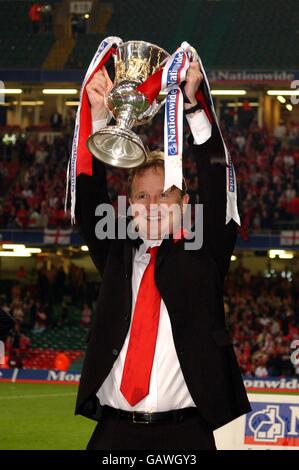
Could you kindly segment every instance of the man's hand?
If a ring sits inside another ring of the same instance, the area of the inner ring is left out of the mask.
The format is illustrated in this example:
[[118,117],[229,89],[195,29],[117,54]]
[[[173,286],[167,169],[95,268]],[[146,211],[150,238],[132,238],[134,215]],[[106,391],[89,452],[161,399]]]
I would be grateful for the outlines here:
[[104,98],[109,92],[113,86],[113,83],[110,78],[104,65],[101,70],[96,73],[86,87],[86,91],[90,102],[91,110],[92,121],[100,120],[106,118],[108,112],[105,106],[104,102]]
[[186,76],[185,93],[190,102],[190,104],[186,102],[184,106],[186,110],[192,107],[197,104],[197,101],[195,96],[198,89],[203,79],[203,75],[200,69],[200,67],[199,62],[191,62],[186,74]]

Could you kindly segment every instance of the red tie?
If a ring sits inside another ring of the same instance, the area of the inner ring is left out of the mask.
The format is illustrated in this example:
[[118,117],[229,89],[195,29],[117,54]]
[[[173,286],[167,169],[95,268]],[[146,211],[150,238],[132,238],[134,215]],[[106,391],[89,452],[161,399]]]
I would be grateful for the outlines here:
[[147,249],[151,256],[150,261],[146,268],[142,277],[135,306],[131,329],[129,343],[124,366],[120,390],[128,402],[133,406],[145,397],[149,392],[150,379],[156,343],[160,312],[161,297],[154,280],[154,273],[156,256],[159,246]]

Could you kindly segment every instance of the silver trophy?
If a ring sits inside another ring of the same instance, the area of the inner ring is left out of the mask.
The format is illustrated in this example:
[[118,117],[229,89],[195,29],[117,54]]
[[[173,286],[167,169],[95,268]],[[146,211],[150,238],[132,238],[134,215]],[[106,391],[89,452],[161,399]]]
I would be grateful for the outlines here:
[[142,41],[129,41],[119,45],[114,55],[115,69],[115,79],[113,88],[105,98],[106,107],[112,112],[116,122],[116,126],[108,126],[90,136],[87,141],[88,148],[93,155],[100,160],[110,165],[123,168],[130,168],[138,166],[146,159],[146,151],[140,138],[130,129],[134,126],[144,124],[154,116],[163,104],[165,97],[162,93],[150,105],[147,98],[135,88],[142,83],[162,66],[170,55],[158,46]]

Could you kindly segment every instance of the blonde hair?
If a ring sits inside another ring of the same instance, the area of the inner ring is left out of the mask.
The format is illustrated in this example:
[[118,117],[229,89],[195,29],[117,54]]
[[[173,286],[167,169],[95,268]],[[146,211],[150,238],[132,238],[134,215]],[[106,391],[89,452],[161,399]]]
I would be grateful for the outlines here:
[[[164,170],[164,153],[159,150],[154,150],[156,151],[151,151],[147,153],[147,159],[142,164],[137,167],[131,169],[129,173],[128,180],[127,185],[128,183],[128,194],[130,198],[132,195],[132,190],[133,180],[136,175],[140,175],[144,173],[148,169],[152,168],[156,170],[160,168]],[[187,187],[186,182],[184,176],[182,179],[182,183],[181,198],[187,193]]]

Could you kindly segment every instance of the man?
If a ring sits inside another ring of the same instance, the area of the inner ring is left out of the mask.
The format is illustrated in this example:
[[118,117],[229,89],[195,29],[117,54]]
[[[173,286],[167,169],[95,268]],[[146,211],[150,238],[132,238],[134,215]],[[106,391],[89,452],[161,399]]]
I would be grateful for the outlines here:
[[[129,204],[140,204],[146,214],[138,219],[139,238],[135,241],[130,238],[113,240],[96,238],[95,227],[100,218],[95,216],[95,208],[101,203],[109,203],[105,177],[105,165],[94,159],[92,177],[81,173],[77,179],[77,191],[76,216],[93,261],[103,277],[95,316],[91,330],[77,398],[76,413],[99,421],[86,448],[91,449],[170,449],[175,450],[198,449],[215,449],[213,430],[249,411],[250,407],[229,335],[225,327],[223,300],[223,284],[236,240],[237,226],[233,219],[226,225],[226,163],[220,134],[215,121],[210,122],[205,111],[197,106],[196,91],[204,82],[198,63],[191,63],[185,82],[186,110],[193,137],[192,147],[198,170],[200,200],[203,204],[203,246],[196,250],[186,250],[184,236],[177,238],[175,231],[177,219],[164,218],[159,210],[153,215],[150,209],[168,206],[174,203],[182,208],[189,201],[184,186],[182,191],[175,187],[163,191],[164,175],[163,160],[156,154],[150,154],[149,161],[129,173]],[[103,96],[113,85],[104,67],[87,86],[94,130],[106,125],[107,115]],[[151,240],[151,227],[155,235]]]
[[42,8],[40,4],[38,3],[34,3],[30,8],[28,14],[31,20],[32,24],[32,32],[35,34],[39,32],[41,20],[41,16]]

